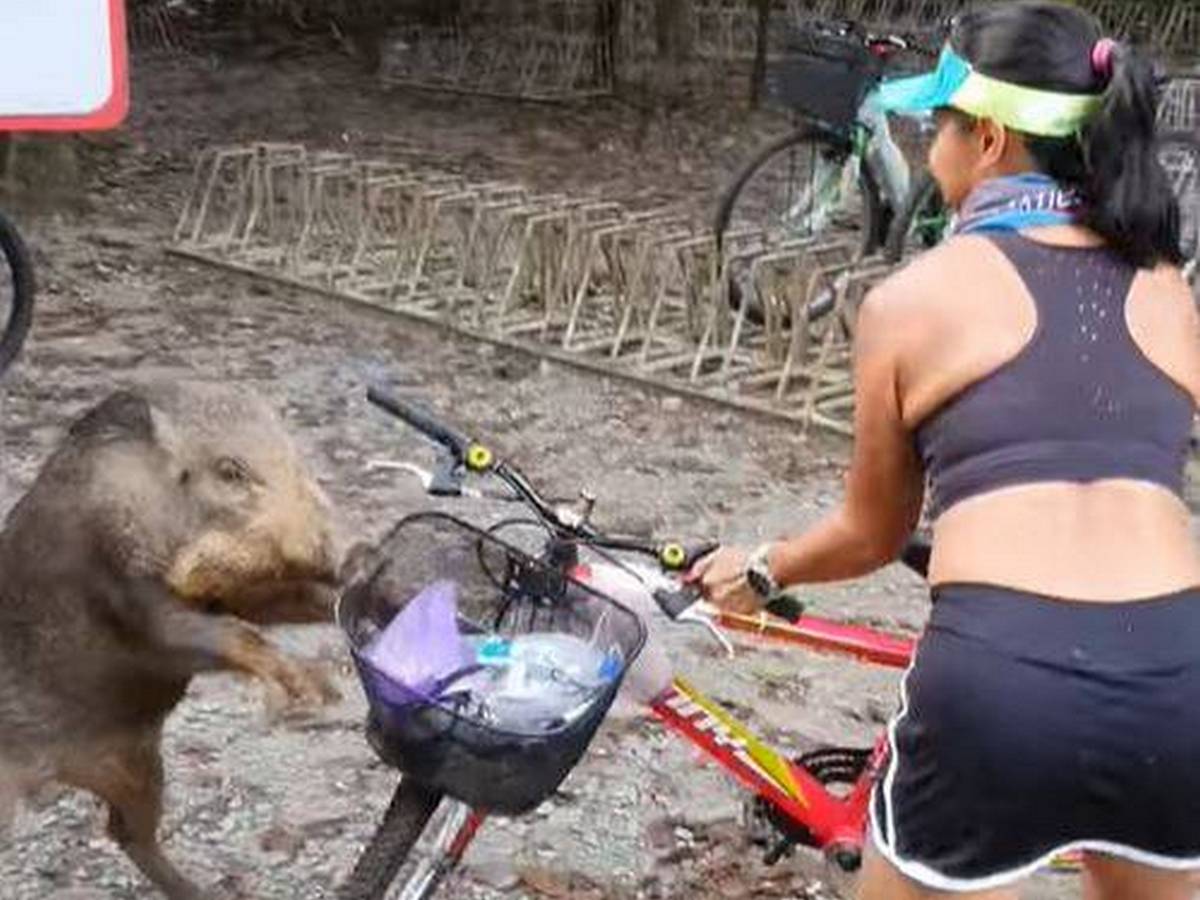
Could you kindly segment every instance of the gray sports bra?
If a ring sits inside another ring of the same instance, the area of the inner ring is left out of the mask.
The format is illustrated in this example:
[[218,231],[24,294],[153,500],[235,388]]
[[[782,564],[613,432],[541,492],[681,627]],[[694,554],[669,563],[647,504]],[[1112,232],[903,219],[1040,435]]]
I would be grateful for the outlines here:
[[1009,485],[1045,481],[1085,482],[1105,478],[1127,478],[1157,483],[1181,494],[1194,408],[1193,398],[1145,357],[1125,326],[1125,302],[1137,270],[1107,248],[1055,247],[1038,243],[1011,231],[987,235],[1017,269],[1036,305],[1038,321],[1034,335],[1016,357],[959,393],[918,426],[915,442],[931,484],[931,515],[936,515],[965,498]]

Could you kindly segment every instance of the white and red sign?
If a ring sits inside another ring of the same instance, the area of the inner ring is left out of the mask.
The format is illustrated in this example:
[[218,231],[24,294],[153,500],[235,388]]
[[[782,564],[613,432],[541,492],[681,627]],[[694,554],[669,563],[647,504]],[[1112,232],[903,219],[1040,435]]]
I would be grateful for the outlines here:
[[0,0],[0,131],[67,131],[111,129],[121,124],[129,106],[128,65],[124,0]]

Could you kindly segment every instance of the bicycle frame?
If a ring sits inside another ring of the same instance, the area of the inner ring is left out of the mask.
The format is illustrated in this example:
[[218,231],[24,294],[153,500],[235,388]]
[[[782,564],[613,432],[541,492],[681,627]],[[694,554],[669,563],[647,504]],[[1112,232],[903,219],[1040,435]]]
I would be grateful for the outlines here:
[[907,667],[915,650],[915,642],[910,639],[861,627],[810,616],[803,617],[794,624],[763,614],[751,616],[720,610],[712,610],[717,623],[731,629],[765,636],[822,651],[835,652],[866,662],[902,669]]
[[706,753],[742,785],[769,802],[792,821],[797,832],[808,836],[810,846],[821,848],[829,846],[859,848],[862,843],[871,788],[886,756],[886,743],[882,738],[878,742],[871,761],[845,798],[835,797],[805,768],[780,755],[717,705],[681,679],[677,679],[671,688],[651,705],[651,709],[666,725]]
[[[792,830],[809,847],[861,850],[871,789],[889,754],[886,734],[877,739],[868,763],[845,796],[836,796],[807,768],[783,756],[682,678],[677,677],[669,688],[651,702],[650,708],[669,728],[705,752],[740,783],[789,818]],[[793,624],[766,615],[750,616],[716,611],[717,622],[738,631],[895,668],[907,668],[916,644],[907,638],[806,615]]]

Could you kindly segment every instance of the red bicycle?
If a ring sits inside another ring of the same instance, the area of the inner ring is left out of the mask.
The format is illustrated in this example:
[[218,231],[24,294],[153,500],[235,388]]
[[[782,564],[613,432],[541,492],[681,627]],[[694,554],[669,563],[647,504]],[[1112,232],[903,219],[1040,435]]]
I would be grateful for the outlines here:
[[[894,668],[906,668],[915,647],[911,639],[803,614],[803,605],[787,596],[759,617],[722,612],[703,602],[680,578],[712,545],[689,548],[677,543],[658,544],[602,533],[590,522],[594,498],[584,497],[582,510],[548,503],[514,467],[415,406],[371,388],[368,400],[424,433],[442,448],[442,464],[432,473],[408,462],[381,464],[420,475],[428,492],[444,496],[485,496],[482,490],[465,486],[466,474],[489,475],[506,487],[488,496],[519,501],[531,517],[502,522],[480,535],[490,535],[511,524],[536,525],[543,537],[538,560],[549,571],[612,599],[645,622],[657,618],[702,626],[732,654],[722,627]],[[889,736],[884,732],[871,748],[822,748],[793,759],[783,756],[682,678],[674,675],[663,648],[652,638],[640,644],[620,689],[652,710],[672,731],[702,750],[751,793],[745,822],[771,865],[800,845],[822,852],[831,868],[849,881],[860,868],[871,789],[889,759]],[[491,810],[471,801],[479,791],[456,779],[463,767],[450,774],[428,741],[398,754],[380,725],[380,695],[360,665],[372,711],[366,734],[378,754],[404,773],[387,811],[338,896],[342,900],[420,900],[431,897],[459,862]],[[912,542],[902,557],[912,570],[924,575],[929,554],[928,543]],[[586,749],[585,739],[542,787],[553,790]],[[339,619],[356,651],[362,649],[353,613],[339,607]],[[403,521],[427,524],[431,514],[440,526],[458,521],[427,512]],[[404,568],[412,568],[415,548],[409,540]],[[446,724],[438,740],[466,723]],[[495,762],[486,754],[472,758],[486,766]]]

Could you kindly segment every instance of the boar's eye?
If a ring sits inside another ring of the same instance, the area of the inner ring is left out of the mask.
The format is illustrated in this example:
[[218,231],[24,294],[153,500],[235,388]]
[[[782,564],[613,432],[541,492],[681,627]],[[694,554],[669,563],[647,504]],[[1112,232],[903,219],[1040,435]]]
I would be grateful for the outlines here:
[[232,457],[223,457],[216,462],[216,471],[219,478],[226,483],[235,484],[242,484],[250,481],[250,474],[247,466],[242,461]]

